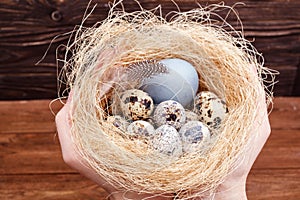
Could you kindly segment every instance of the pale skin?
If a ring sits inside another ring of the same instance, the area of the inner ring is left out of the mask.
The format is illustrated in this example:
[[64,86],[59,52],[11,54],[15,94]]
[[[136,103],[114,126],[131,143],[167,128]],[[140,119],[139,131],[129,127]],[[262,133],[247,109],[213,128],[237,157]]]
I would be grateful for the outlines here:
[[[171,197],[161,197],[151,194],[143,194],[132,192],[127,192],[125,193],[105,181],[101,176],[97,175],[95,171],[83,164],[83,160],[75,150],[74,144],[72,143],[70,130],[71,130],[70,112],[71,112],[70,106],[71,98],[69,98],[65,105],[59,112],[56,117],[56,121],[57,129],[62,151],[63,159],[65,163],[85,176],[98,184],[108,192],[111,200],[120,200],[125,198],[137,200],[147,198],[153,200],[174,199]],[[227,176],[225,180],[218,188],[213,199],[218,200],[242,200],[247,199],[246,190],[246,180],[252,166],[264,145],[270,133],[270,126],[267,113],[267,109],[263,96],[258,103],[259,115],[253,125],[258,127],[258,133],[252,133],[260,136],[251,141],[253,148],[247,152],[241,164],[231,173]]]

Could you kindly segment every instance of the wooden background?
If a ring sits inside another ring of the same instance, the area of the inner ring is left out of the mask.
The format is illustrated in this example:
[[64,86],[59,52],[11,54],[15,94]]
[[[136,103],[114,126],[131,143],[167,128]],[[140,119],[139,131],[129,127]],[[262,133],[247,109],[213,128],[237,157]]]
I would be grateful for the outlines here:
[[[55,98],[57,95],[57,87],[56,82],[57,69],[55,55],[55,51],[59,44],[65,44],[68,37],[60,34],[66,33],[73,30],[75,25],[80,24],[89,0],[2,0],[0,3],[0,100],[23,99],[44,99]],[[280,82],[276,85],[275,92],[275,96],[300,96],[300,1],[296,0],[243,0],[244,5],[237,5],[236,8],[243,23],[246,38],[252,41],[255,46],[263,55],[265,59],[266,66],[279,71],[280,75],[276,79]],[[93,0],[91,5],[98,4],[96,9],[86,22],[85,26],[90,26],[106,17],[108,9],[108,1],[102,0]],[[176,9],[175,5],[168,0],[152,1],[154,0],[140,0],[141,4],[146,8],[152,8],[162,3],[164,13],[171,11]],[[183,11],[188,10],[197,6],[194,0],[177,0],[179,6]],[[129,11],[138,9],[137,4],[131,0],[125,0],[126,9]],[[239,30],[237,20],[232,14],[227,20]],[[218,3],[221,1],[209,0],[199,0],[198,2],[203,6],[213,3]],[[40,65],[35,65],[43,56],[52,41],[50,49]],[[58,48],[58,57],[61,58],[64,54],[64,48]],[[226,0],[225,4],[231,6],[237,1]],[[52,39],[59,34],[61,36],[54,40]],[[224,18],[227,12],[223,12],[223,14]]]
[[[65,165],[62,159],[53,116],[50,112],[49,107],[50,99],[57,97],[57,87],[56,82],[57,70],[55,54],[57,48],[58,59],[63,57],[65,49],[56,47],[67,42],[68,36],[61,35],[73,30],[74,26],[80,23],[89,0],[0,0],[0,101],[0,146],[0,200],[69,200],[104,199],[107,195],[101,188]],[[300,0],[244,0],[245,5],[237,5],[236,8],[243,23],[245,35],[265,57],[265,65],[282,73],[276,78],[279,82],[275,88],[275,96],[300,96]],[[247,193],[250,200],[300,200],[300,97],[276,97],[274,110],[270,117],[272,133],[265,147],[256,162],[249,176],[247,183]],[[101,0],[93,0],[91,5],[98,4],[96,9],[84,25],[89,26],[106,17],[109,6],[107,1]],[[146,8],[152,8],[161,3],[165,13],[175,9],[174,4],[166,0],[155,1],[151,0],[140,0],[141,4]],[[192,0],[176,1],[183,11],[194,8],[197,4]],[[126,0],[125,5],[128,11],[137,9],[137,4]],[[231,14],[228,21],[239,30],[240,28],[235,17]],[[202,6],[220,2],[213,0],[199,0]],[[43,56],[51,42],[52,43],[46,56],[39,65],[35,65]],[[62,105],[57,102],[52,107],[56,113]],[[232,0],[225,0],[225,4],[231,6],[236,2]],[[54,40],[57,35],[61,36]],[[221,13],[225,16],[226,12]]]

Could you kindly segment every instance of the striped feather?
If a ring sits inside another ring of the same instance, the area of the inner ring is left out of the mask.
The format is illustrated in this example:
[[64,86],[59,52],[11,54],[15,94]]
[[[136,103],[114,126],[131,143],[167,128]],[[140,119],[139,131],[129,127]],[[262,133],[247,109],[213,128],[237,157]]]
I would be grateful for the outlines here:
[[142,61],[134,63],[130,65],[125,69],[125,73],[124,74],[127,80],[130,81],[136,82],[138,84],[142,82],[145,78],[149,78],[162,73],[168,73],[168,69],[167,68],[164,64],[160,63],[155,60],[145,60],[147,61]]

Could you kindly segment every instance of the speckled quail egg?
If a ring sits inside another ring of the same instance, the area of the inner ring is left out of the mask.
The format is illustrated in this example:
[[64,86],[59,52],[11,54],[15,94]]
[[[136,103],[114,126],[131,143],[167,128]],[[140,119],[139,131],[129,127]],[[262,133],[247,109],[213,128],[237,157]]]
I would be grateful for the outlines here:
[[116,127],[123,131],[126,131],[129,124],[129,122],[122,117],[118,115],[113,115],[115,116],[110,116],[107,118],[107,122],[111,123]]
[[228,112],[228,110],[224,101],[217,97],[217,95],[209,91],[203,91],[198,94],[197,95],[194,102],[194,112],[199,115],[201,121],[206,124],[209,128],[216,129],[220,128],[220,126],[225,117]]
[[149,144],[151,148],[161,153],[172,156],[180,156],[182,153],[182,144],[180,136],[177,130],[173,127],[169,125],[163,125],[156,129],[154,136],[151,139]]
[[203,144],[208,141],[209,141],[210,137],[210,132],[207,126],[202,123],[203,122],[197,121],[190,121],[183,125],[179,131],[180,137],[181,135],[183,150],[185,152],[191,152],[199,148],[199,145]]
[[125,117],[131,120],[141,120],[149,118],[149,117],[152,113],[154,108],[154,104],[152,99],[147,93],[137,89],[133,89],[125,91],[121,94],[121,101],[120,106],[121,104],[121,109]]
[[153,118],[157,126],[160,126],[166,124],[172,126],[176,129],[178,129],[185,123],[186,117],[184,107],[179,103],[173,100],[166,100],[168,101],[161,102],[156,108],[153,115]]
[[128,126],[127,130],[130,135],[137,136],[145,136],[147,137],[153,135],[155,131],[154,127],[148,122],[146,122],[148,121],[138,120],[133,122]]
[[199,120],[199,116],[195,113],[189,110],[185,110],[186,118],[186,122],[191,121],[198,121]]

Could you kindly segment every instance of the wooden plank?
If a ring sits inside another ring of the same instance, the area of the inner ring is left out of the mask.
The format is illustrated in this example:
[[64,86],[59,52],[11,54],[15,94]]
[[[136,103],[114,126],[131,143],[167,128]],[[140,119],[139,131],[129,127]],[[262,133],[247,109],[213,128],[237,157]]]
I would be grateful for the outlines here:
[[[4,119],[3,114],[8,118],[14,118],[13,122],[20,122],[9,124],[9,119],[4,123],[0,124],[1,130],[6,129],[0,136],[0,199],[44,199],[48,200],[57,199],[104,199],[107,195],[101,188],[85,178],[80,176],[76,172],[65,165],[62,160],[58,141],[55,137],[55,128],[53,122],[54,118],[48,110],[49,101],[16,101],[14,102],[0,102],[1,123]],[[269,140],[255,164],[248,179],[247,186],[247,191],[249,199],[276,199],[280,200],[300,198],[300,190],[299,186],[300,174],[299,168],[300,159],[299,155],[300,149],[299,114],[300,98],[275,98],[274,109],[270,117],[273,130]],[[54,107],[56,111],[60,108],[59,104]],[[47,121],[43,124],[40,124],[43,120]],[[22,112],[29,113],[23,116]],[[38,118],[44,118],[40,122]],[[46,131],[43,126],[48,127]],[[36,129],[40,131],[33,131]]]
[[[38,1],[11,1],[5,0],[0,2],[0,25],[1,29],[0,36],[0,99],[4,100],[15,99],[55,98],[57,91],[55,51],[59,44],[66,44],[68,35],[62,35],[73,30],[75,25],[80,25],[89,0],[79,1],[81,0],[49,1],[44,0]],[[286,0],[256,1],[244,0],[245,5],[241,5],[235,6],[238,12],[242,21],[245,34],[248,39],[253,41],[259,52],[262,52],[266,59],[266,66],[279,70],[283,73],[279,78],[285,80],[280,83],[276,89],[276,95],[291,95],[298,94],[296,88],[296,78],[295,73],[299,67],[300,48],[298,44],[300,40],[300,28],[299,24],[300,16],[300,2]],[[91,5],[98,4],[94,12],[88,19],[84,25],[88,27],[105,18],[108,10],[108,5],[107,1],[101,0],[93,0]],[[176,7],[172,1],[166,0],[155,1],[147,0],[140,0],[141,5],[147,9],[152,8],[160,4],[162,5],[164,14],[172,10],[176,10]],[[186,0],[177,2],[180,8],[184,11],[197,7],[196,2],[189,0]],[[138,10],[138,5],[133,1],[124,1],[125,6],[128,11]],[[234,14],[228,16],[228,22],[238,29],[241,29]],[[218,3],[221,1],[209,0],[200,0],[199,3],[203,6],[213,3]],[[44,60],[39,66],[33,65],[42,58],[51,42],[51,46]],[[64,53],[64,48],[59,48],[57,53],[60,59]],[[237,1],[227,0],[226,5],[232,6]],[[225,17],[228,11],[222,11],[221,16]],[[52,39],[58,35],[62,36],[54,40]],[[295,70],[290,73],[291,69]]]
[[[37,200],[54,200],[61,199],[65,200],[82,199],[104,199],[108,195],[101,188],[85,178],[77,174],[45,174],[41,175],[33,174],[27,175],[0,175],[0,199],[7,200],[13,199],[18,200],[34,199]],[[290,169],[288,170],[252,170],[247,181],[247,192],[249,200],[274,199],[278,200],[295,199],[295,200],[300,198],[300,169]]]
[[[292,94],[295,96],[300,96],[300,70],[298,70],[297,70],[296,74],[296,78],[295,80]],[[299,69],[300,69],[300,61],[297,66],[298,68]]]
[[[16,96],[16,99],[31,99],[35,96],[42,99],[48,97],[50,94],[53,98],[57,96],[56,77],[56,73],[39,73],[38,75],[34,73],[17,73],[9,74],[11,73],[0,74],[1,83],[5,83],[0,85],[0,90],[7,96]],[[16,82],[16,77],[18,77],[18,82]],[[3,98],[6,96],[2,96]]]
[[52,104],[49,100],[37,100],[33,101],[0,101],[0,133],[52,133],[56,132],[56,129],[54,121],[54,116],[51,112],[51,108],[56,114],[61,107],[62,107],[61,102],[57,101]]
[[[0,174],[19,174],[62,173],[70,173],[75,171],[71,169],[63,162],[61,154],[60,147],[57,136],[53,133],[46,134],[30,133],[24,134],[0,134]],[[254,169],[271,169],[300,168],[300,130],[274,130],[269,139],[266,145],[253,166]]]
[[26,175],[17,175],[13,176],[9,175],[0,176],[0,199],[3,200],[25,200],[29,199],[40,200],[63,200],[86,199],[105,199],[108,195],[104,190],[95,184],[93,182],[78,174],[44,174],[40,175],[32,174]]
[[63,161],[59,142],[58,137],[55,133],[43,134],[36,133],[30,134],[1,134],[0,141],[0,174],[29,174],[52,173],[71,173],[76,172],[67,166]]
[[283,129],[287,130],[296,129],[300,130],[300,98],[286,97],[278,97],[274,99],[274,107],[272,112],[270,115],[270,123],[273,130],[276,129]]
[[274,130],[271,134],[267,142],[262,151],[255,162],[253,168],[256,169],[274,169],[295,168],[300,168],[300,155],[299,157],[300,149],[300,130]]
[[[66,173],[75,172],[66,166],[62,161],[58,139],[55,133],[56,131],[54,121],[54,117],[50,112],[48,106],[50,101],[12,101],[8,102],[0,102],[0,128],[1,132],[0,139],[0,159],[1,163],[0,172],[2,174],[37,173],[58,173],[62,172]],[[270,119],[273,131],[266,145],[254,166],[259,169],[272,168],[276,169],[281,168],[299,168],[300,160],[299,154],[300,150],[300,114],[299,110],[300,104],[300,98],[275,98],[274,109],[270,117]],[[59,102],[52,106],[56,113],[61,106]]]
[[295,200],[300,199],[300,168],[296,169],[292,169],[272,170],[253,170],[251,171],[247,181],[247,192],[249,200],[264,200],[268,199],[285,200]]
[[[293,66],[274,66],[270,65],[272,66],[267,66],[271,69],[277,71],[271,72],[274,74],[275,78],[274,81],[276,82],[275,86],[274,84],[265,83],[269,90],[271,90],[273,86],[273,95],[277,97],[282,96],[284,96],[288,94],[292,94],[292,93],[294,86],[294,81],[290,81],[292,80],[296,80],[297,76],[297,67]],[[267,75],[268,79],[266,80],[270,81],[272,79],[270,75],[269,74]]]
[[[48,100],[38,100],[36,101],[0,101],[0,133],[25,133],[23,132],[31,133],[36,132],[41,133],[45,132],[47,133],[56,131],[54,121],[54,117],[50,111],[49,107],[50,101]],[[270,116],[270,121],[272,129],[300,129],[300,98],[286,97],[277,97],[274,101],[274,108]],[[60,102],[56,102],[50,105],[55,113],[62,107]]]

